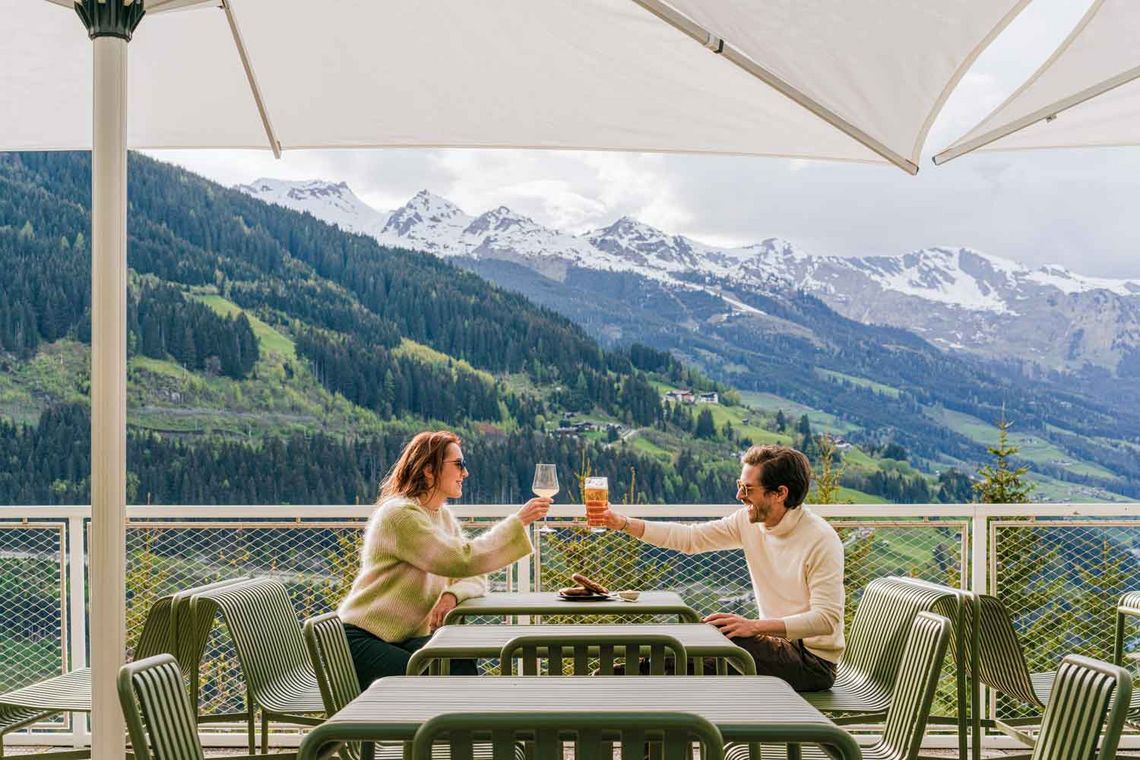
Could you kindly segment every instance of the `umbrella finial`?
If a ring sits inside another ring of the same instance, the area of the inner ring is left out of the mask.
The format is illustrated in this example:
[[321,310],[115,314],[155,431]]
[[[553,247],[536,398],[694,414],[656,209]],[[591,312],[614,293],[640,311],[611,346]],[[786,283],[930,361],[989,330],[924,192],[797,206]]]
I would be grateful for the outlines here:
[[75,9],[87,29],[91,39],[108,36],[121,38],[129,42],[135,29],[145,13],[143,0],[75,0]]

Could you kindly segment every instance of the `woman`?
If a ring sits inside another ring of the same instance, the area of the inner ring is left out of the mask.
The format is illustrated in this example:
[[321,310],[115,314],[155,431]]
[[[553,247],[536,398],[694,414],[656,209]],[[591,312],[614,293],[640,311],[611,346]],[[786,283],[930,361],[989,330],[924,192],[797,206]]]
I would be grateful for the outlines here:
[[[361,688],[366,688],[375,679],[390,675],[404,675],[411,654],[424,645],[449,611],[461,601],[487,593],[484,574],[507,566],[534,551],[525,527],[546,515],[552,500],[544,498],[532,498],[516,514],[506,518],[475,539],[468,539],[445,504],[447,499],[460,497],[468,472],[458,438],[453,432],[420,432],[408,443],[382,484],[379,504],[369,521],[364,537],[360,569],[351,589],[337,610],[347,636]],[[476,675],[474,661],[452,661],[451,673]]]

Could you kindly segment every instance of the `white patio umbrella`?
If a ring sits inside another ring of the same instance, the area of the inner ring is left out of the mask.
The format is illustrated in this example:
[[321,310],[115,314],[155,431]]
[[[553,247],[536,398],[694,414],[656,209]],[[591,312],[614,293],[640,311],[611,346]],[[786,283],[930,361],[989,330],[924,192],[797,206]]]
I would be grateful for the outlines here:
[[122,733],[113,683],[124,649],[126,148],[268,148],[276,154],[291,149],[433,146],[596,149],[766,155],[889,163],[914,174],[925,136],[951,90],[974,59],[1029,0],[572,0],[437,0],[399,3],[364,0],[157,0],[148,3],[128,60],[128,43],[144,13],[140,0],[10,0],[0,0],[7,31],[0,53],[0,150],[92,149],[93,188],[91,641],[95,715],[93,753],[101,759],[122,756]]
[[1062,44],[1023,85],[979,124],[933,158],[937,164],[973,151],[987,151],[1140,145],[1140,4],[1132,0],[1096,0]]

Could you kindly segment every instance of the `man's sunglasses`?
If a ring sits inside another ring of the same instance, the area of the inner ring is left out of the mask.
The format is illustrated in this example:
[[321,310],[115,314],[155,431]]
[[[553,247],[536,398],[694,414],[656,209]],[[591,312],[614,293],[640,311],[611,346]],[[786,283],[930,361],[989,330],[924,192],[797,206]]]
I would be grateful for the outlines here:
[[465,471],[469,471],[464,459],[458,459],[454,460],[445,460],[444,464],[448,463],[452,463],[456,464],[461,470]]
[[740,480],[736,481],[737,490],[741,492],[744,496],[748,496],[753,488],[759,488],[758,485],[747,483]]

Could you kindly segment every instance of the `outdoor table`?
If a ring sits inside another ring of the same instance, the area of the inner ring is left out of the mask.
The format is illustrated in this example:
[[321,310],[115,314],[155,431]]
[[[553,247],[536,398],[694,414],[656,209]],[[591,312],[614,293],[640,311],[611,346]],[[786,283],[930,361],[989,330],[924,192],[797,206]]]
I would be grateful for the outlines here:
[[484,615],[489,616],[540,615],[572,615],[576,616],[593,615],[620,617],[661,614],[677,615],[680,622],[694,623],[700,621],[700,615],[685,603],[677,593],[665,591],[648,591],[642,592],[635,602],[627,602],[616,598],[599,601],[564,600],[555,592],[495,592],[463,601],[446,615],[445,624],[457,623],[468,617]]
[[530,625],[447,625],[437,630],[430,641],[412,655],[407,670],[407,675],[417,675],[430,666],[434,675],[442,661],[460,658],[497,658],[505,644],[517,636],[532,634],[539,634],[567,639],[585,633],[603,640],[608,636],[626,634],[632,631],[665,634],[679,639],[690,657],[714,657],[732,663],[742,674],[755,675],[755,662],[747,651],[733,643],[714,626],[707,624],[680,623],[676,624],[605,624],[586,626],[567,624],[534,626]]
[[650,676],[485,677],[469,676],[434,678],[399,676],[379,679],[353,701],[306,736],[301,745],[298,760],[317,760],[330,743],[353,741],[410,741],[421,724],[442,713],[461,713],[601,711],[678,711],[696,713],[717,726],[726,742],[758,742],[774,744],[820,744],[834,749],[841,760],[861,760],[861,753],[853,737],[816,710],[781,679],[767,676],[708,676],[695,683],[689,678]]

